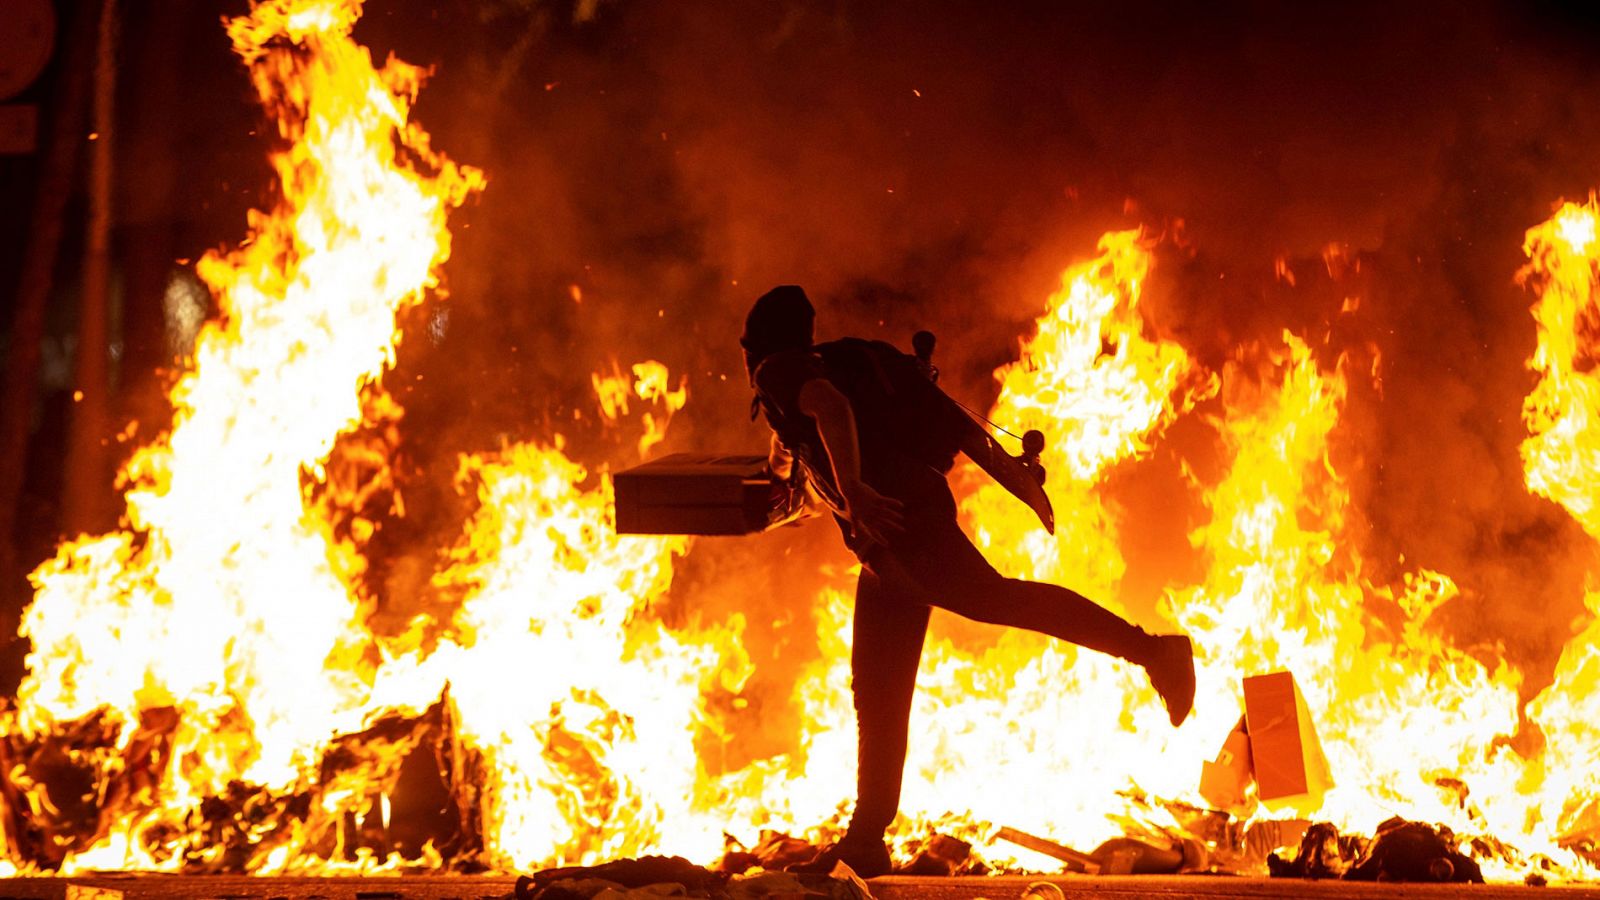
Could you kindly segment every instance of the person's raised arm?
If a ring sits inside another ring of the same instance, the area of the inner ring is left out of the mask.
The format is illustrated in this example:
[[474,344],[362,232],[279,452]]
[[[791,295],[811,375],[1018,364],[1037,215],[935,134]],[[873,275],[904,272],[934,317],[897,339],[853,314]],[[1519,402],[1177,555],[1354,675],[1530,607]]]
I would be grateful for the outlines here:
[[799,392],[798,405],[801,411],[816,421],[819,434],[832,466],[834,479],[848,507],[843,512],[864,538],[885,544],[889,536],[903,531],[902,504],[897,500],[879,494],[862,480],[859,443],[854,415],[848,399],[827,379],[815,378],[805,383]]

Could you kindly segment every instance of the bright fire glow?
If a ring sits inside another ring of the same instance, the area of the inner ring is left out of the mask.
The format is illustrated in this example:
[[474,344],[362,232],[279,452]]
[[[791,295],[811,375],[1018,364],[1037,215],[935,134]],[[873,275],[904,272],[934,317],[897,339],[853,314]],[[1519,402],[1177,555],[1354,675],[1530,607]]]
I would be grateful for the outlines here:
[[[359,730],[370,698],[372,641],[361,626],[361,601],[342,573],[347,548],[308,510],[301,475],[318,482],[335,439],[362,423],[364,389],[393,360],[396,313],[437,285],[436,268],[450,255],[445,216],[483,183],[480,175],[431,153],[424,133],[406,120],[422,72],[395,60],[378,69],[348,34],[360,7],[343,3],[277,2],[229,22],[229,31],[288,147],[272,156],[283,197],[275,210],[250,216],[250,239],[233,252],[209,254],[197,267],[224,314],[198,337],[191,369],[172,391],[176,412],[169,435],[140,452],[127,466],[127,530],[71,543],[34,575],[39,592],[22,628],[35,647],[20,695],[18,726],[36,734],[108,706],[120,728],[119,749],[136,744],[141,717],[168,706],[181,710],[164,764],[117,822],[102,823],[127,855],[113,864],[172,868],[183,860],[168,846],[147,857],[145,839],[182,833],[204,797],[224,795],[235,781],[279,792],[292,787],[333,734]],[[79,865],[107,864],[106,854],[87,854]]]
[[[1540,294],[1532,310],[1538,329],[1538,345],[1529,365],[1541,378],[1523,408],[1530,436],[1521,447],[1529,489],[1564,506],[1592,537],[1600,540],[1600,471],[1593,466],[1600,461],[1600,380],[1593,367],[1600,345],[1600,247],[1595,240],[1600,208],[1592,194],[1587,204],[1564,203],[1550,220],[1528,231],[1524,249],[1531,260],[1519,277]],[[1600,728],[1600,594],[1592,591],[1585,600],[1591,617],[1563,650],[1550,685],[1528,705],[1528,714],[1547,742],[1539,773],[1543,783],[1538,816],[1543,825],[1559,836],[1586,837],[1600,824],[1595,805],[1600,795]]]
[[[501,871],[663,852],[714,862],[728,833],[749,844],[763,827],[824,836],[853,787],[854,731],[849,695],[850,573],[835,571],[809,611],[819,654],[797,672],[791,702],[799,724],[790,752],[729,766],[715,764],[756,666],[744,644],[747,622],[662,610],[688,539],[618,537],[608,470],[574,461],[561,434],[461,456],[455,482],[472,509],[426,585],[436,603],[396,633],[374,627],[365,546],[379,525],[362,511],[394,485],[387,468],[405,413],[379,382],[395,358],[397,313],[434,295],[451,246],[446,217],[484,184],[481,174],[438,155],[408,116],[422,73],[396,60],[379,67],[351,37],[358,0],[267,0],[227,27],[285,146],[273,156],[282,200],[250,217],[248,240],[199,264],[223,314],[200,333],[169,432],[128,463],[123,530],[68,542],[32,575],[38,591],[22,625],[34,648],[16,706],[3,719],[6,871],[122,869],[256,873],[394,871],[405,862],[384,845],[405,758],[435,753],[459,824],[457,844],[414,852],[425,866],[470,859]],[[1288,668],[1304,690],[1337,785],[1311,814],[1360,832],[1397,813],[1496,841],[1477,854],[1495,876],[1514,879],[1545,857],[1559,876],[1596,874],[1562,844],[1600,829],[1600,617],[1590,617],[1562,654],[1551,685],[1520,709],[1523,676],[1486,652],[1454,648],[1432,619],[1459,591],[1447,573],[1416,571],[1387,586],[1368,578],[1340,464],[1360,446],[1343,423],[1351,368],[1294,333],[1242,348],[1216,373],[1153,324],[1140,302],[1154,275],[1155,242],[1126,230],[1105,235],[1092,259],[1067,269],[1015,362],[1000,369],[994,415],[1012,429],[1041,428],[1059,530],[1046,536],[1017,501],[963,468],[961,511],[977,542],[1004,572],[1063,583],[1124,611],[1124,516],[1109,484],[1115,472],[1138,472],[1184,417],[1204,417],[1223,464],[1209,481],[1186,469],[1203,515],[1190,537],[1203,573],[1191,584],[1171,584],[1144,624],[1192,633],[1201,664],[1195,719],[1173,731],[1141,671],[1025,633],[976,632],[939,620],[922,663],[898,849],[903,856],[930,827],[972,839],[990,864],[1055,868],[1055,862],[987,841],[993,825],[1007,824],[1086,849],[1118,834],[1175,835],[1182,826],[1161,800],[1197,802],[1196,777],[1241,713],[1241,677]],[[1558,503],[1600,539],[1600,380],[1596,380],[1597,208],[1569,203],[1526,240],[1538,338],[1523,453],[1529,489]],[[687,380],[647,360],[592,377],[604,428],[641,433],[628,454],[649,455],[688,400]],[[1361,264],[1338,244],[1323,256],[1331,278]]]
[[1065,271],[1020,359],[997,372],[1001,391],[992,416],[1015,432],[1039,428],[1047,438],[1042,458],[1058,519],[1055,536],[1046,535],[1016,515],[1018,505],[1002,488],[963,472],[978,485],[961,507],[979,546],[1000,566],[1071,586],[1093,597],[1113,597],[1125,568],[1118,545],[1116,516],[1102,500],[1097,486],[1115,464],[1144,455],[1166,426],[1216,389],[1215,379],[1196,368],[1187,351],[1173,341],[1152,338],[1139,304],[1151,268],[1151,250],[1138,230],[1109,233],[1100,239],[1098,256]]

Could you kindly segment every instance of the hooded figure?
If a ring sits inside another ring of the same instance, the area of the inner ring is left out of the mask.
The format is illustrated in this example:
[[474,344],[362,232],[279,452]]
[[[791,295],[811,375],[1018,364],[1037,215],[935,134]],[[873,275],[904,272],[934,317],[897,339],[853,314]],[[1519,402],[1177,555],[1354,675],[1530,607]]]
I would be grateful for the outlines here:
[[775,287],[758,298],[747,316],[743,334],[740,339],[748,374],[752,377],[762,362],[772,355],[785,351],[809,349],[813,344],[815,310],[801,287],[791,285]]

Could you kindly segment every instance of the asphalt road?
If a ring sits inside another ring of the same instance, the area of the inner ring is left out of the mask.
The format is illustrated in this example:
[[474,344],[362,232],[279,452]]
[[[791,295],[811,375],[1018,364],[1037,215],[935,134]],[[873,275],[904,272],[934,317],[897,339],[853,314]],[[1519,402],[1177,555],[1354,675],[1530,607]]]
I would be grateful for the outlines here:
[[[1019,900],[1028,886],[1045,880],[1059,887],[1065,900],[1088,900],[1092,898],[1176,900],[1230,898],[1349,898],[1353,900],[1430,900],[1434,898],[1549,898],[1555,900],[1600,899],[1600,887],[1537,888],[1507,885],[1437,885],[1369,884],[1331,881],[1317,882],[1205,876],[1068,876],[937,877],[890,876],[872,880],[870,886],[877,900]],[[374,878],[259,878],[224,876],[207,877],[124,874],[63,878],[0,879],[0,900],[79,900],[501,900],[511,894],[515,879],[500,877],[405,876]]]

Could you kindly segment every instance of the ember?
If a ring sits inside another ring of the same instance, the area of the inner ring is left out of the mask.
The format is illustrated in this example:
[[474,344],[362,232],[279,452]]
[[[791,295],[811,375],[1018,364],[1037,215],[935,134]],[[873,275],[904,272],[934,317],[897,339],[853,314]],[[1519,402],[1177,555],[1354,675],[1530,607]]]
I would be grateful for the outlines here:
[[[421,418],[402,379],[401,333],[423,322],[436,345],[450,332],[443,283],[462,209],[488,190],[485,174],[442,153],[412,116],[426,72],[392,56],[380,66],[356,36],[361,0],[258,0],[224,27],[272,123],[273,195],[231,250],[209,252],[192,268],[217,305],[170,386],[170,422],[126,429],[117,526],[65,540],[31,574],[26,675],[0,718],[0,849],[6,874],[77,874],[101,870],[202,874],[516,873],[518,900],[556,900],[667,883],[702,896],[871,896],[853,873],[787,874],[840,836],[857,758],[850,695],[850,571],[791,533],[807,497],[746,447],[744,391],[675,349],[734,328],[708,305],[691,330],[651,298],[629,298],[603,362],[543,396],[457,397]],[[1454,638],[1485,589],[1468,574],[1374,540],[1368,495],[1393,488],[1370,424],[1390,370],[1367,311],[1387,300],[1357,249],[1338,241],[1297,263],[1277,250],[1258,275],[1285,304],[1257,303],[1251,329],[1182,314],[1226,274],[1198,255],[1204,235],[1130,205],[1118,225],[1051,262],[1059,277],[1002,345],[994,329],[929,321],[881,338],[910,347],[932,377],[932,327],[940,331],[942,383],[1027,440],[1055,513],[1053,532],[969,461],[953,474],[962,519],[977,546],[1006,574],[1073,586],[1132,620],[1193,635],[1199,676],[1194,716],[1177,730],[1145,678],[1109,658],[1026,632],[997,633],[941,617],[924,651],[893,857],[903,875],[1239,875],[1446,883],[1600,879],[1600,591],[1583,568],[1585,616],[1538,668],[1528,647]],[[1503,456],[1544,510],[1518,539],[1582,543],[1574,555],[1593,558],[1600,524],[1600,201],[1564,202],[1526,232],[1518,283],[1534,320],[1517,447]],[[560,278],[560,316],[600,316],[616,286]],[[496,402],[520,407],[517,428],[456,426]],[[551,318],[541,352],[565,366],[581,358]],[[542,102],[577,103],[584,81],[540,81]],[[628,358],[639,318],[654,322],[660,348]],[[552,197],[536,197],[552,231],[571,226]],[[446,449],[419,461],[413,429]],[[676,144],[651,120],[648,143]]]

